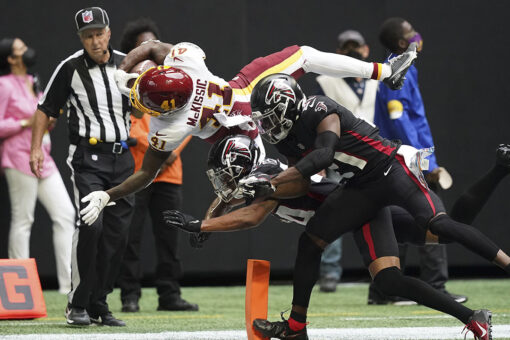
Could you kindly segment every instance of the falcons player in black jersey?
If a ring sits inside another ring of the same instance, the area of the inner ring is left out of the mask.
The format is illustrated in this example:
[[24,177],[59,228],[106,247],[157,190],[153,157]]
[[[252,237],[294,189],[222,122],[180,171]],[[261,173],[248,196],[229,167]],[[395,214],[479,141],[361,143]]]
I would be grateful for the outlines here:
[[[390,205],[397,205],[407,210],[414,218],[418,225],[435,236],[453,228],[467,228],[464,224],[452,220],[447,214],[439,198],[428,189],[420,169],[426,165],[423,153],[409,146],[402,146],[379,136],[377,128],[356,117],[350,112],[327,97],[321,96],[306,97],[292,77],[282,74],[273,74],[262,79],[253,90],[251,101],[253,118],[257,123],[263,138],[276,145],[277,149],[294,165],[273,178],[257,176],[252,176],[242,180],[242,187],[244,192],[259,195],[266,195],[282,184],[306,178],[328,167],[337,171],[346,183],[344,187],[331,193],[310,220],[299,241],[294,274],[294,293],[290,318],[283,323],[290,330],[298,333],[305,329],[307,312],[311,291],[318,277],[321,254],[324,247],[346,232],[365,224],[373,218],[381,208]],[[477,243],[484,248],[484,255],[510,273],[510,258],[488,239],[473,239],[467,234],[464,243]],[[266,336],[285,338],[279,331],[283,325],[260,319],[254,326]],[[393,265],[381,270],[375,279],[390,282],[400,275],[397,266]],[[481,339],[489,339],[489,312],[487,312]],[[380,261],[394,263],[392,257]],[[391,287],[401,290],[406,287]]]
[[[209,154],[208,175],[218,196],[209,209],[207,219],[202,221],[178,211],[168,211],[164,213],[167,224],[192,233],[199,233],[240,230],[257,226],[271,213],[286,221],[305,225],[328,195],[338,188],[338,184],[316,175],[311,177],[311,184],[307,192],[306,181],[291,182],[279,187],[277,191],[270,198],[260,202],[247,201],[247,206],[225,215],[221,215],[228,209],[245,202],[239,187],[239,181],[248,174],[257,161],[260,153],[255,143],[246,136],[239,135],[226,138],[214,144]],[[365,263],[373,278],[384,269],[394,265],[387,261],[391,256],[398,261],[398,251],[390,217],[394,217],[395,233],[399,243],[413,243],[422,246],[427,238],[427,232],[418,226],[409,214],[400,208],[394,207],[391,211],[387,208],[382,209],[373,220],[354,231],[354,238]],[[387,293],[406,297],[423,305],[448,313],[466,324],[467,328],[480,331],[476,324],[487,316],[483,310],[473,311],[463,306],[419,280],[400,275],[391,277],[394,281],[384,282],[390,278],[385,276],[375,282]],[[267,159],[251,172],[250,176],[275,176],[285,169],[278,161]],[[449,230],[450,240],[441,237],[441,242],[454,241],[462,241],[463,230]],[[484,238],[479,231],[473,229],[468,231],[476,238]],[[510,156],[510,153],[498,151],[498,160]],[[286,322],[280,323],[279,331],[289,332]],[[472,251],[483,255],[483,247],[475,247]],[[296,198],[277,198],[291,195]],[[398,291],[392,287],[407,288]],[[465,206],[464,199],[460,199],[461,205]]]

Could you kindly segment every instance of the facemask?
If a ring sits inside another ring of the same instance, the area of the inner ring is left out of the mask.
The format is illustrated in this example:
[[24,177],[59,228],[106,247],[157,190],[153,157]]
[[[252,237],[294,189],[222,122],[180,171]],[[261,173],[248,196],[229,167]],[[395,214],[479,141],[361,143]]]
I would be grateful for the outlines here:
[[417,50],[419,53],[422,49],[423,47],[423,40],[421,36],[417,31],[416,34],[411,38],[407,41],[410,43],[416,42],[418,45]]
[[22,56],[22,60],[26,67],[29,68],[34,65],[35,65],[36,61],[36,55],[35,50],[29,47],[27,49]]
[[354,50],[350,50],[346,55],[353,58],[361,60],[365,60],[364,59],[361,54],[361,53],[358,52]]

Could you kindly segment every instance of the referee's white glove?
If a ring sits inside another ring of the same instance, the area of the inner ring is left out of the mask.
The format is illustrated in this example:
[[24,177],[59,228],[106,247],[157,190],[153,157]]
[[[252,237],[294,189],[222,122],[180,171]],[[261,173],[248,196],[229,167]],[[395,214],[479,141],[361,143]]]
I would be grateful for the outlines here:
[[82,221],[88,225],[92,225],[96,220],[105,206],[109,205],[115,205],[115,202],[108,203],[111,197],[104,191],[94,191],[89,194],[81,199],[81,203],[90,202],[87,206],[80,211]]
[[130,80],[138,78],[139,74],[137,73],[128,73],[120,69],[117,69],[114,73],[114,78],[118,88],[121,93],[129,97],[131,88],[127,84]]

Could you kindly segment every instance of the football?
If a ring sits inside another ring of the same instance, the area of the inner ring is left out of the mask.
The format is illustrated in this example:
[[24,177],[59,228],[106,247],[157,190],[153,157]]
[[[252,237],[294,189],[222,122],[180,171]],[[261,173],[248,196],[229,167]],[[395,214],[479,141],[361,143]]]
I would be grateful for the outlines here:
[[[129,72],[130,73],[134,73],[141,74],[150,68],[157,66],[157,64],[153,61],[149,59],[147,59],[136,64]],[[132,79],[127,82],[127,86],[131,87],[134,85],[135,79]]]

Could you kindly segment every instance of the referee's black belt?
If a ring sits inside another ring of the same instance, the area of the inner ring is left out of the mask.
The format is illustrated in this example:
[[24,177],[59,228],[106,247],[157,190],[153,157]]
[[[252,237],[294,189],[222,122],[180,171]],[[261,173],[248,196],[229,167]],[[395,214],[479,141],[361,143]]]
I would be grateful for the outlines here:
[[77,144],[84,146],[101,153],[106,153],[121,154],[128,151],[128,147],[125,141],[117,142],[102,142],[98,141],[94,138],[87,139],[85,138],[80,138]]

